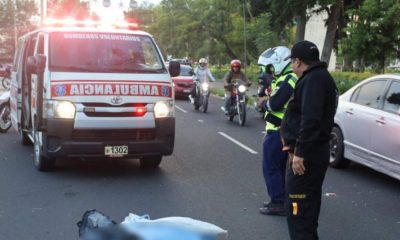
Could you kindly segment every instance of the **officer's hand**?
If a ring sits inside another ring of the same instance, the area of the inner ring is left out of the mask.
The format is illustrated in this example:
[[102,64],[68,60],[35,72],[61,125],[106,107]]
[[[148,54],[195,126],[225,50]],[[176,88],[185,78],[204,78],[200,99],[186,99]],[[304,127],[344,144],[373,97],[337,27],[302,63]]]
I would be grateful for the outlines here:
[[262,98],[258,98],[258,105],[261,106],[262,106],[265,101],[266,101],[268,100],[264,97],[260,97]]
[[296,156],[294,156],[292,162],[292,169],[294,174],[297,175],[303,175],[305,171],[304,162],[304,158]]

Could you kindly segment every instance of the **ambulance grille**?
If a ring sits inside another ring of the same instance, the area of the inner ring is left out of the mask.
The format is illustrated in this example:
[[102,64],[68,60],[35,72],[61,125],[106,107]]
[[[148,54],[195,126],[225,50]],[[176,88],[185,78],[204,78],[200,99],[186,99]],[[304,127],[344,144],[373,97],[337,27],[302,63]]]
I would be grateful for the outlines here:
[[98,129],[94,130],[90,129],[91,130],[73,130],[72,136],[74,140],[96,140],[94,141],[103,140],[120,140],[141,141],[147,141],[154,140],[156,135],[155,129],[127,129],[105,130]]
[[146,103],[126,103],[119,105],[114,105],[107,103],[88,102],[87,102],[83,102],[82,105],[85,107],[144,107],[148,104]]

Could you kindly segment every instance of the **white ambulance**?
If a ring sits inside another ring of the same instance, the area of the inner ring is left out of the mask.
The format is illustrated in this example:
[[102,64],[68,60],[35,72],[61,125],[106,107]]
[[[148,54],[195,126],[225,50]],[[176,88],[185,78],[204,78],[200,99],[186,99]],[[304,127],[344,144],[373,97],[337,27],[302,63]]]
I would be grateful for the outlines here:
[[34,143],[34,162],[39,171],[47,171],[53,169],[57,158],[138,158],[142,167],[157,167],[164,156],[173,154],[175,130],[174,107],[174,94],[171,77],[179,74],[179,63],[170,63],[167,70],[160,51],[151,35],[142,31],[116,28],[82,27],[57,27],[44,28],[27,34],[19,39],[18,46],[13,63],[11,90],[11,117],[14,128],[19,132],[21,143],[25,145]]

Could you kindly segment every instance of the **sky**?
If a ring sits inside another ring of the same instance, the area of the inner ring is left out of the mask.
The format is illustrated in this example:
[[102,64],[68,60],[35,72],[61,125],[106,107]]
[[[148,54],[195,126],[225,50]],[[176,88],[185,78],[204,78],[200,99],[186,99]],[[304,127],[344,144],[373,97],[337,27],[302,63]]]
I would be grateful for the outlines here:
[[[111,21],[115,20],[113,21],[123,20],[123,11],[125,11],[129,10],[131,0],[95,0],[90,0],[90,6],[93,11],[104,20]],[[136,1],[138,5],[147,4],[157,4],[161,2],[163,0],[136,0]],[[104,3],[106,2],[109,1],[110,5],[105,7]]]

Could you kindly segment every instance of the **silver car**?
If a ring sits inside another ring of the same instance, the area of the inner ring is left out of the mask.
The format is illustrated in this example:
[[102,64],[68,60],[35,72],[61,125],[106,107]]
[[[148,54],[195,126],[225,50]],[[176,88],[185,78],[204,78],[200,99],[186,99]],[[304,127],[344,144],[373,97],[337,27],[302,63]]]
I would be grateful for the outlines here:
[[343,168],[349,166],[349,160],[365,165],[371,168],[400,180],[400,75],[392,74],[374,76],[361,82],[340,96],[338,108],[335,118],[335,126],[332,131],[330,144],[331,150],[330,166],[336,168]]

